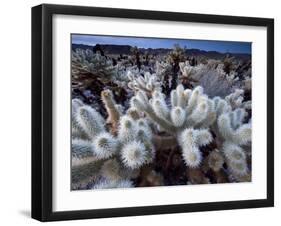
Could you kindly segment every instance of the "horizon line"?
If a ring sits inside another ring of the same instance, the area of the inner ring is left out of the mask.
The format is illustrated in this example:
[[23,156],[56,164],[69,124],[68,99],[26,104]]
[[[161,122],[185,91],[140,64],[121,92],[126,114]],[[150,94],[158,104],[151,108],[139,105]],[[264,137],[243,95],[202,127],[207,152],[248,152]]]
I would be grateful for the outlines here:
[[188,39],[155,37],[137,37],[125,36],[103,35],[79,34],[71,34],[71,42],[73,43],[89,45],[101,44],[106,44],[110,43],[113,45],[123,45],[136,46],[139,48],[155,48],[173,48],[175,44],[177,44],[182,47],[187,47],[190,49],[198,49],[206,51],[216,51],[222,53],[246,53],[251,54],[252,50],[252,42],[235,41],[213,40]]
[[[82,43],[72,42],[71,44],[90,46],[94,47],[94,46],[98,44],[101,45],[109,45],[120,46],[124,46],[137,47],[139,49],[167,49],[171,50],[174,48],[157,47],[158,48],[148,47],[142,47],[126,44],[106,44],[94,43],[96,44]],[[186,48],[186,50],[193,50],[191,49],[198,50],[208,52],[215,52],[223,54],[229,54],[227,53],[234,54],[242,54],[251,55],[251,53],[245,52],[232,52],[228,51],[224,52],[216,50],[208,50],[197,48]],[[181,45],[180,47],[182,48]]]

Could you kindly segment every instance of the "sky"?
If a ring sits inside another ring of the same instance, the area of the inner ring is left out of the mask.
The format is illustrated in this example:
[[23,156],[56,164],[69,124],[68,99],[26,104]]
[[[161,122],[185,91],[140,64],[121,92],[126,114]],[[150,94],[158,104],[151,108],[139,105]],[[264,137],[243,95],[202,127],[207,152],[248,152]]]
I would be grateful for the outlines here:
[[251,42],[242,42],[220,41],[199,40],[179,39],[152,38],[116,36],[89,35],[72,34],[72,43],[79,44],[84,44],[93,46],[97,44],[108,44],[123,45],[127,45],[136,46],[140,48],[173,48],[174,44],[178,44],[182,47],[186,46],[189,49],[198,49],[208,51],[215,51],[224,53],[228,52],[233,53],[246,53],[251,54]]

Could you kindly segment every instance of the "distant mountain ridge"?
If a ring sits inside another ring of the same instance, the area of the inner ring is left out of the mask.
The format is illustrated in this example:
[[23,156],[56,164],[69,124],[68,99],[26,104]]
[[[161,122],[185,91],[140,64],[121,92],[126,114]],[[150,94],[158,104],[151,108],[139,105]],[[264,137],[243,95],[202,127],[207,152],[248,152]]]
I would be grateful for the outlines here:
[[[190,56],[205,56],[209,58],[217,59],[221,59],[228,55],[233,56],[237,58],[246,60],[251,59],[251,54],[243,53],[223,53],[215,51],[208,51],[197,49],[186,49],[186,54]],[[130,55],[131,53],[130,49],[133,47],[129,45],[124,45],[104,44],[100,44],[101,49],[103,50],[105,54],[123,54]],[[139,49],[141,53],[148,52],[149,54],[153,54],[157,55],[162,54],[166,54],[172,50],[173,49],[165,48],[154,48],[156,49],[150,48],[139,48]],[[93,50],[94,46],[82,44],[77,44],[73,43],[72,46],[72,50],[74,50],[78,48],[83,49],[89,49]]]

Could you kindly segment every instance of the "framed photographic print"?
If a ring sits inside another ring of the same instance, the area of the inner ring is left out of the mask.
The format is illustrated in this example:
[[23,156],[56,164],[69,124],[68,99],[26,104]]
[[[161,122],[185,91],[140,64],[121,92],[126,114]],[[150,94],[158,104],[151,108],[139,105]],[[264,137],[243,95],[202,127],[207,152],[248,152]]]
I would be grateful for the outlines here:
[[208,15],[183,13],[43,4],[32,8],[32,217],[41,221],[46,221],[127,216],[247,208],[274,206],[274,89],[274,19]]

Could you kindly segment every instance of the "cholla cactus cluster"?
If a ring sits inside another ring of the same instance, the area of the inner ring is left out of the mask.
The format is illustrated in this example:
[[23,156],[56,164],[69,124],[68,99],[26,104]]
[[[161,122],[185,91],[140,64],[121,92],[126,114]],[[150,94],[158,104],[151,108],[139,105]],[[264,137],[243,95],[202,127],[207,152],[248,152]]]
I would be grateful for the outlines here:
[[185,61],[187,62],[182,62],[179,64],[182,75],[181,78],[184,79],[192,79],[192,78],[196,73],[198,69],[198,65],[197,67],[194,67],[190,66],[189,61]]
[[111,61],[109,60],[104,56],[97,52],[98,53],[93,53],[93,51],[88,49],[87,50],[77,49],[75,49],[77,50],[72,52],[72,60],[76,63],[81,65],[83,69],[85,69],[90,72],[97,76],[101,76],[109,79],[117,75],[117,72],[116,67],[113,66]]
[[145,73],[144,76],[135,75],[130,71],[129,70],[127,75],[130,81],[128,84],[128,87],[133,90],[136,91],[142,90],[148,93],[151,93],[156,90],[161,91],[161,84],[156,74],[152,74],[152,75],[148,72]]
[[[152,186],[182,184],[197,184],[239,182],[251,181],[251,64],[239,61],[231,57],[227,57],[223,59],[211,59],[190,57],[185,54],[186,50],[178,46],[166,56],[153,56],[147,52],[142,55],[141,50],[135,49],[132,56],[120,56],[114,66],[112,57],[102,55],[89,50],[76,49],[72,54],[72,61],[73,67],[72,74],[78,81],[82,76],[99,78],[87,86],[96,86],[92,88],[96,93],[96,102],[87,102],[87,98],[78,96],[72,100],[72,189],[79,189],[123,188],[141,186]],[[86,84],[84,79],[81,83]]]
[[218,119],[214,127],[214,131],[216,131],[217,135],[220,140],[221,146],[221,150],[225,157],[225,160],[228,166],[230,173],[238,180],[249,180],[249,171],[247,161],[247,152],[242,148],[251,145],[251,121],[245,122],[245,118],[248,114],[244,108],[240,108],[242,104],[232,106],[229,100],[233,98],[233,95],[237,97],[237,93],[241,94],[241,90],[237,90],[232,94],[231,94],[225,98],[227,100],[224,100],[218,97],[214,98],[217,114]]
[[240,108],[244,108],[246,110],[250,110],[251,108],[252,102],[251,100],[245,101],[244,98],[244,92],[246,92],[242,89],[236,89],[234,92],[229,95],[225,97],[225,99],[232,108],[233,109]]
[[[93,188],[108,187],[129,187],[134,184],[129,180],[134,177],[134,171],[140,169],[143,165],[148,164],[154,159],[154,149],[151,140],[151,130],[145,119],[141,118],[136,114],[133,114],[134,109],[129,109],[128,114],[122,115],[114,101],[110,90],[103,91],[104,101],[109,114],[108,118],[108,122],[115,123],[118,127],[116,132],[110,132],[106,130],[106,122],[102,116],[93,108],[84,104],[79,100],[75,98],[72,102],[72,126],[72,161],[80,167],[79,175],[83,174],[84,164],[88,164],[97,165],[96,172],[90,172],[96,175],[99,181]],[[77,168],[73,173],[73,178],[77,177],[74,173],[78,171]],[[89,175],[82,175],[83,179]],[[86,168],[85,174],[89,173]],[[80,165],[76,162],[82,163]]]
[[[214,138],[210,131],[211,127],[218,127],[216,137],[220,137],[221,151],[224,155],[226,161],[234,176],[243,176],[248,173],[246,160],[246,156],[241,146],[248,144],[251,140],[251,123],[242,124],[247,112],[242,108],[237,108],[233,111],[229,100],[234,99],[232,98],[239,90],[229,96],[225,100],[218,97],[211,99],[203,93],[203,88],[199,86],[192,90],[188,89],[184,89],[182,85],[178,85],[177,89],[171,92],[170,99],[166,101],[166,97],[163,93],[156,91],[152,94],[152,98],[148,99],[147,95],[140,90],[131,100],[131,104],[140,111],[145,113],[150,119],[169,134],[176,138],[182,151],[182,156],[187,166],[191,168],[198,168],[202,162],[202,157],[203,153],[200,151],[200,147],[210,144]],[[171,107],[169,108],[167,103],[170,103]]]
[[166,79],[164,78],[167,77],[171,76],[172,69],[172,65],[170,64],[169,63],[156,61],[155,65],[156,69],[156,74],[160,79],[162,82]]
[[181,74],[182,72],[181,80],[185,81],[185,80],[189,81],[196,86],[196,85],[200,84],[204,89],[206,94],[212,97],[219,96],[225,96],[230,94],[234,89],[239,79],[238,78],[236,72],[232,71],[228,74],[223,70],[223,64],[218,64],[217,61],[210,60],[207,64],[200,64],[196,66],[190,66],[188,62],[182,63],[180,64]]
[[[162,92],[158,91],[154,91],[152,94],[152,98],[150,100],[145,92],[139,91],[131,100],[131,105],[141,111],[145,112],[149,118],[156,123],[168,133],[177,134],[181,132],[185,128],[207,128],[215,119],[215,115],[213,103],[203,92],[203,88],[199,86],[193,90],[189,89],[184,89],[183,85],[179,85],[176,89],[171,92],[169,101],[166,102],[166,96]],[[168,102],[170,106],[169,109]]]

